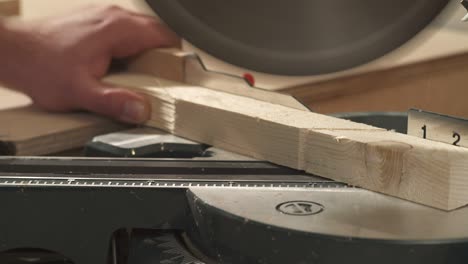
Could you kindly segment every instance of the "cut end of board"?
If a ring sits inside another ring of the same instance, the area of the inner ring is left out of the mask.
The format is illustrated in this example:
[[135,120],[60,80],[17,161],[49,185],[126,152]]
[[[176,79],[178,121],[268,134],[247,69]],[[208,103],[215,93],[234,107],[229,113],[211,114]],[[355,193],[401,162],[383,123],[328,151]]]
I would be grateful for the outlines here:
[[388,131],[331,131],[310,131],[305,148],[305,171],[375,191],[444,210],[452,210],[468,204],[467,188],[463,184],[467,182],[468,166],[465,162],[468,158],[467,150],[442,143],[430,141]]

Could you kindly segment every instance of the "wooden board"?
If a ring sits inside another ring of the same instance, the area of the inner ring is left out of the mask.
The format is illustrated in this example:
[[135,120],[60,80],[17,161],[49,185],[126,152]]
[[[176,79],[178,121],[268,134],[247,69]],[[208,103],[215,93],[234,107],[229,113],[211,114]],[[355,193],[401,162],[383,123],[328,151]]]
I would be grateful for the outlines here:
[[17,155],[28,156],[50,154],[81,147],[95,136],[105,133],[120,130],[125,127],[107,119],[86,113],[71,113],[65,114],[44,112],[32,106],[16,108],[0,111],[0,155]]
[[3,16],[15,16],[19,15],[20,9],[20,1],[18,0],[0,0],[0,17]]
[[468,150],[437,142],[431,142],[421,139],[314,113],[302,111],[253,99],[195,86],[190,86],[160,79],[151,76],[130,74],[122,74],[106,78],[108,82],[135,89],[148,95],[152,99],[153,113],[149,125],[189,139],[212,145],[248,156],[316,174],[322,176],[427,205],[446,210],[454,209],[468,204]]

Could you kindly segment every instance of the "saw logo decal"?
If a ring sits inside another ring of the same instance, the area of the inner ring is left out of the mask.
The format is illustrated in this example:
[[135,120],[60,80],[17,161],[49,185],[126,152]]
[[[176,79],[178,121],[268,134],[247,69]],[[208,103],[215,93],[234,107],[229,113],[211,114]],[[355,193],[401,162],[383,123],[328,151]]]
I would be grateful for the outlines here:
[[320,213],[324,210],[324,206],[318,203],[307,201],[288,201],[290,202],[285,202],[278,205],[277,205],[276,209],[280,212],[284,214],[290,215],[303,216],[314,215]]

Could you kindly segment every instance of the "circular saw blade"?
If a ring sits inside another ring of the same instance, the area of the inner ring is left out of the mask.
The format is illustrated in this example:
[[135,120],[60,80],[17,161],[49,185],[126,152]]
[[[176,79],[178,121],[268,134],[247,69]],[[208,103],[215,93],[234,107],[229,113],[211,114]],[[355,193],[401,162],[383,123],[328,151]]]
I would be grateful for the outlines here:
[[195,46],[220,59],[235,65],[256,71],[281,75],[312,75],[334,72],[360,65],[377,58],[396,48],[408,40],[428,24],[443,8],[449,0],[394,0],[390,1],[360,0],[333,1],[327,0],[165,0],[145,0],[154,11],[177,33]]

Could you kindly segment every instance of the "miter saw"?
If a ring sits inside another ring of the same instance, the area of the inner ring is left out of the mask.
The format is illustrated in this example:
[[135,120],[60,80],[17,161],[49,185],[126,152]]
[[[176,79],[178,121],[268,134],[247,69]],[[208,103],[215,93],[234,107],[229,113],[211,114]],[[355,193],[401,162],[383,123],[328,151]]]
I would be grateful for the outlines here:
[[[97,137],[87,145],[85,152],[89,158],[35,157],[0,157],[0,200],[2,211],[0,222],[0,263],[65,263],[86,264],[199,263],[318,263],[322,264],[351,263],[468,263],[468,208],[445,212],[245,157],[169,135],[150,129],[139,129]],[[431,21],[447,4],[449,0],[402,0],[386,1],[364,0],[330,1],[306,0],[244,0],[230,1],[208,0],[146,0],[147,4],[173,29],[192,44],[225,61],[255,71],[284,75],[307,75],[333,72],[362,64],[385,54],[409,39]],[[207,73],[210,78],[217,78],[214,72]],[[219,73],[219,78],[224,79],[229,75]]]

